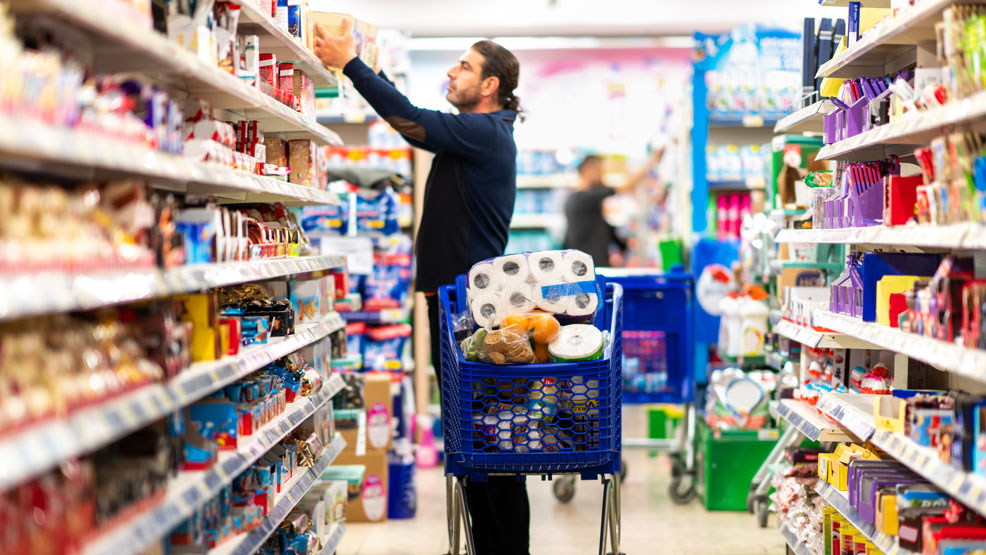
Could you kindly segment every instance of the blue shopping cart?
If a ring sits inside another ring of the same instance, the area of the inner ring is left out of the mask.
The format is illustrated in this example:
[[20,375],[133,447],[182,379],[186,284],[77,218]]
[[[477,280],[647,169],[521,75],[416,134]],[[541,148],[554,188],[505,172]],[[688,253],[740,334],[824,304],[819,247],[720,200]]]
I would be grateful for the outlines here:
[[485,481],[489,476],[506,475],[522,479],[527,475],[539,475],[550,480],[554,475],[571,474],[586,479],[601,479],[604,488],[599,554],[619,554],[620,532],[621,413],[622,311],[623,288],[600,277],[596,279],[597,292],[604,301],[597,312],[595,326],[609,332],[610,339],[601,360],[551,364],[499,366],[493,364],[466,361],[450,326],[450,318],[466,310],[466,277],[460,275],[455,285],[439,288],[442,377],[442,422],[445,435],[445,454],[449,542],[451,555],[459,553],[460,529],[464,529],[467,553],[475,554],[467,502],[462,485],[464,480]]
[[[676,264],[667,274],[651,269],[628,269],[598,268],[597,273],[605,277],[607,283],[619,283],[622,287],[624,300],[622,383],[624,404],[643,404],[660,403],[685,405],[684,422],[679,437],[670,439],[622,438],[624,448],[641,448],[669,453],[672,460],[672,479],[669,492],[671,500],[682,505],[694,499],[696,413],[694,405],[694,277]],[[575,479],[564,477],[553,483],[555,498],[564,503],[571,501],[575,493]],[[621,467],[624,480],[629,470],[625,461]]]

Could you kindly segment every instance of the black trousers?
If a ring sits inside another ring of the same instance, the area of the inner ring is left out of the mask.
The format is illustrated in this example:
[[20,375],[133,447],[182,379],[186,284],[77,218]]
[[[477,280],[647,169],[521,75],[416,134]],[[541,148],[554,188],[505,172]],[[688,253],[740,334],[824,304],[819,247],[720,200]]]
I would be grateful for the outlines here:
[[[491,477],[488,482],[466,481],[465,491],[472,519],[473,533],[478,555],[529,555],[529,545],[530,508],[525,483],[512,477]],[[427,296],[432,359],[440,384],[442,375],[441,366],[438,295]]]

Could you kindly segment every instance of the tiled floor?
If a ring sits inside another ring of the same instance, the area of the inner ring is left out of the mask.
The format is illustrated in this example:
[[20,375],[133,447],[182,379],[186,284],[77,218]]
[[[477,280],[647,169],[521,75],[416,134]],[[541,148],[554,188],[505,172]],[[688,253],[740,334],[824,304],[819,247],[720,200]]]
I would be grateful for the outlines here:
[[[630,555],[657,553],[671,554],[778,555],[785,553],[784,540],[772,525],[765,529],[756,527],[753,515],[743,512],[707,512],[697,499],[687,506],[675,506],[666,495],[670,476],[670,464],[666,457],[650,458],[642,450],[624,452],[629,470],[627,482],[623,486],[623,526],[622,551]],[[448,543],[445,515],[444,481],[440,468],[417,471],[418,511],[415,519],[374,524],[350,524],[339,551],[339,555],[438,555],[447,552]],[[599,482],[579,482],[575,499],[568,505],[558,503],[552,495],[550,483],[529,477],[528,482],[532,516],[531,555],[556,553],[568,555],[597,554],[602,490]],[[628,410],[624,415],[625,423],[639,420],[633,412]]]

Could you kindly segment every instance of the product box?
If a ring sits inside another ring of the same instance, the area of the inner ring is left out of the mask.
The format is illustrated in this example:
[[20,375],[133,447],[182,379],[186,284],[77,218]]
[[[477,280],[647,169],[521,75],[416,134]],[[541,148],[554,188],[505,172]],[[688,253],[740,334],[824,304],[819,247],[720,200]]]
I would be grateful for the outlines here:
[[898,434],[903,434],[905,430],[906,418],[906,400],[898,397],[887,395],[874,396],[874,410],[875,428]]
[[912,276],[888,275],[880,279],[876,285],[876,322],[881,325],[893,327],[898,327],[897,321],[891,321],[890,314],[890,295],[903,293],[913,289],[915,282],[922,280],[930,280],[931,276]]
[[327,508],[326,517],[328,525],[347,521],[350,501],[359,498],[362,492],[366,467],[362,465],[333,465],[326,469],[312,489],[315,495],[324,498]]
[[310,280],[295,280],[290,283],[290,302],[295,315],[295,323],[316,323],[321,321],[324,312],[321,308],[321,293],[320,280],[316,279]]
[[363,465],[366,469],[361,489],[355,497],[350,493],[347,510],[347,522],[384,522],[387,518],[387,510],[389,470],[387,456],[385,452],[368,451],[363,457],[344,452],[334,462],[339,465]]
[[390,449],[392,444],[392,419],[393,399],[391,393],[391,379],[389,374],[383,373],[364,373],[365,378],[364,397],[366,405],[366,441],[368,449],[386,451]]

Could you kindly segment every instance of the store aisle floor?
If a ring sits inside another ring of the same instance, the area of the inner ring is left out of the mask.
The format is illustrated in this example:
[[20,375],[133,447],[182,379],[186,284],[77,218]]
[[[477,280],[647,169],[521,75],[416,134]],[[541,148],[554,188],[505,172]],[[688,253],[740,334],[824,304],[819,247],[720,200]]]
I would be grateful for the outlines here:
[[[757,528],[753,515],[743,512],[710,512],[705,510],[697,499],[685,507],[674,505],[666,495],[670,477],[670,463],[667,457],[649,458],[644,450],[625,451],[629,474],[623,489],[623,535],[622,550],[629,555],[661,554],[741,555],[784,554],[785,543],[772,524],[765,529]],[[339,551],[339,555],[438,555],[446,552],[448,545],[445,516],[444,483],[441,469],[423,469],[417,474],[418,510],[415,520],[390,520],[383,524],[349,524]],[[552,495],[550,483],[529,477],[528,486],[530,494],[532,519],[531,555],[556,554],[575,555],[597,553],[602,489],[599,482],[579,482],[575,499],[568,505],[559,504]],[[626,410],[625,421],[629,423],[631,410]]]

